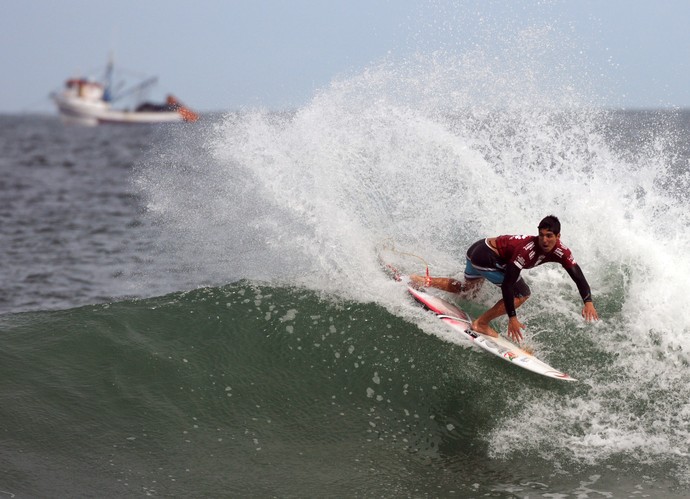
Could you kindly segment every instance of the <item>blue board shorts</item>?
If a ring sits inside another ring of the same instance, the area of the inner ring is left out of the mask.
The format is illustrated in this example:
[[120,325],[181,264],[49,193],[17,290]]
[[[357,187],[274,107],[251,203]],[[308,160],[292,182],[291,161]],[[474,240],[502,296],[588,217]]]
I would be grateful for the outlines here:
[[[476,242],[468,248],[464,276],[466,280],[474,280],[483,278],[500,287],[504,282],[506,263],[487,245],[485,238]],[[519,277],[514,286],[514,295],[518,297],[530,296],[531,292],[528,286],[522,277]]]

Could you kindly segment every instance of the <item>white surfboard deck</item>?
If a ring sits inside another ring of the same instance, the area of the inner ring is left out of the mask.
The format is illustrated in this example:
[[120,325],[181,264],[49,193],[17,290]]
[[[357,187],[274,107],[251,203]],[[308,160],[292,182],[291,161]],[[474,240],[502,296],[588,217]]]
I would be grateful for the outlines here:
[[497,356],[522,368],[547,377],[567,381],[578,381],[569,375],[554,368],[502,337],[492,337],[471,330],[472,321],[469,315],[457,306],[441,298],[408,286],[409,293],[423,306],[436,314],[438,318],[452,328],[471,340],[483,349]]

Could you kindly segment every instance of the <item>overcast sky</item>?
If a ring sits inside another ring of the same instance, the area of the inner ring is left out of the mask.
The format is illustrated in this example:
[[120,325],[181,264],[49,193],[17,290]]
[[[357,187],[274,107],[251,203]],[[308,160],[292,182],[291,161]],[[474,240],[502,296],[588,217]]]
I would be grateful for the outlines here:
[[[548,25],[567,32],[569,44],[562,49],[572,51],[574,46],[595,70],[593,85],[605,85],[601,92],[609,106],[631,108],[690,107],[690,0],[549,0],[535,1],[457,0],[209,0],[0,0],[0,113],[53,112],[47,94],[60,88],[66,78],[80,74],[99,77],[111,50],[119,68],[130,70],[130,76],[158,76],[160,82],[150,96],[155,100],[170,92],[199,111],[219,111],[258,107],[281,109],[303,106],[319,88],[325,87],[335,78],[361,71],[378,61],[442,49],[461,51],[471,43],[488,44],[499,39],[501,30]],[[478,36],[479,25],[492,31],[492,36]]]

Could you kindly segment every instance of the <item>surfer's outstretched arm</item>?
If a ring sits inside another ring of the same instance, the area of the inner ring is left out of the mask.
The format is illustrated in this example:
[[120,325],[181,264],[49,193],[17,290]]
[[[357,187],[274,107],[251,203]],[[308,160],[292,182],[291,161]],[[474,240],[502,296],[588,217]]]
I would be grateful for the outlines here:
[[583,300],[584,304],[582,311],[582,316],[588,321],[595,321],[599,319],[598,314],[592,302],[591,291],[588,283],[579,265],[577,264],[567,269],[566,270],[573,281],[574,281]]

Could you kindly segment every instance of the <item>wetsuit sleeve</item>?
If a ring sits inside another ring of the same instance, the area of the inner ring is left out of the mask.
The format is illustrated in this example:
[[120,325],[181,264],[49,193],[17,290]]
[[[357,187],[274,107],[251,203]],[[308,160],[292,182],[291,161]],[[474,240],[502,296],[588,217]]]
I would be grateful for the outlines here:
[[506,267],[506,273],[501,287],[504,304],[508,317],[516,317],[516,312],[514,302],[514,286],[520,275],[521,269],[513,263],[509,263]]
[[589,285],[579,265],[577,263],[571,267],[565,269],[575,283],[584,302],[592,302],[591,291]]

